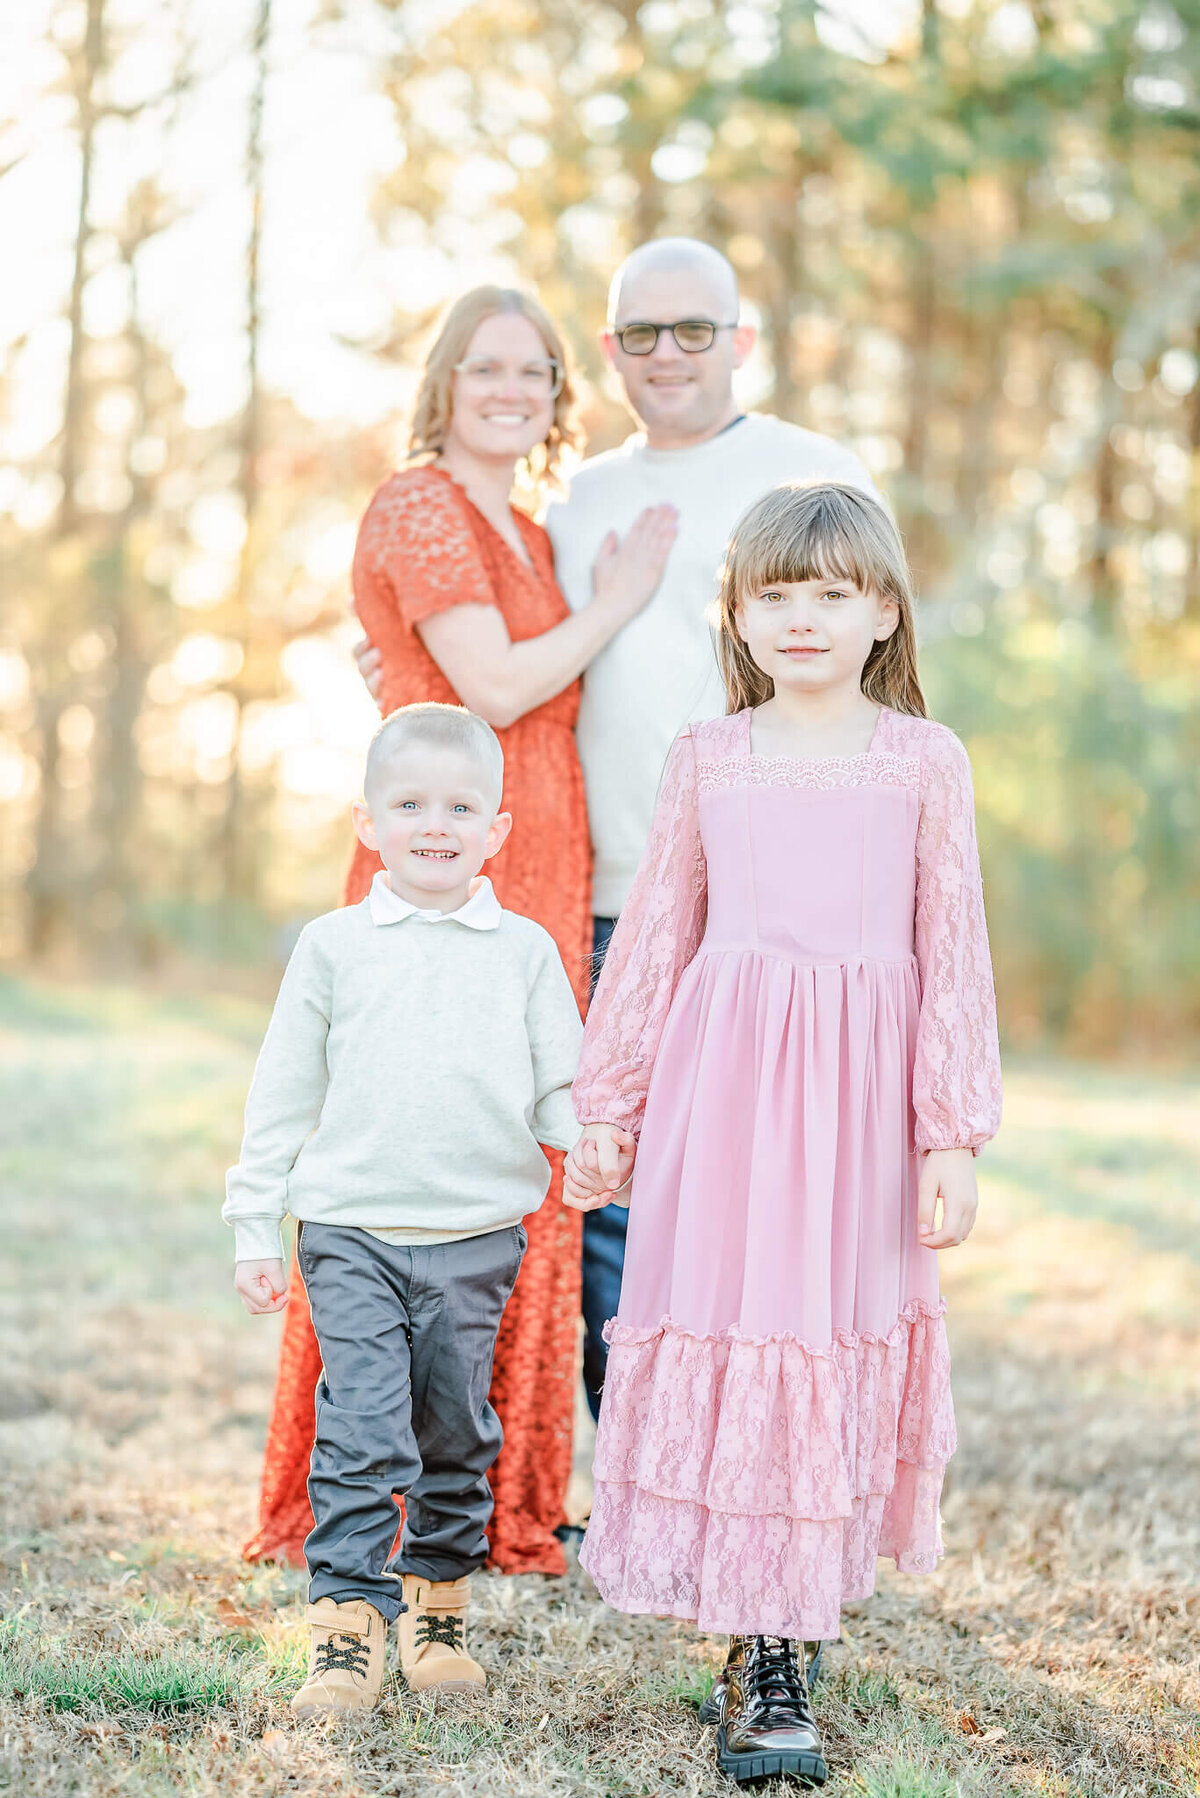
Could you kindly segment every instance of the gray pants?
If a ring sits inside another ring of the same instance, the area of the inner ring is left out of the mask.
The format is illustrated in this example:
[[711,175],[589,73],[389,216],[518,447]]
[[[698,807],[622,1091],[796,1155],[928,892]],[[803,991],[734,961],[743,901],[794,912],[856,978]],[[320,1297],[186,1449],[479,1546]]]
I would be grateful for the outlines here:
[[[434,1581],[458,1579],[479,1567],[487,1557],[485,1530],[493,1508],[487,1473],[502,1445],[502,1426],[488,1399],[497,1329],[525,1253],[526,1235],[521,1224],[447,1245],[392,1246],[362,1230],[304,1222],[299,1229],[297,1250],[324,1368],[316,1392],[316,1431],[308,1486],[315,1522],[304,1548],[310,1574],[310,1601],[365,1599],[391,1620],[403,1611],[397,1575],[414,1572]],[[396,1494],[406,1496],[405,1524],[399,1552],[387,1563],[397,1527]]]

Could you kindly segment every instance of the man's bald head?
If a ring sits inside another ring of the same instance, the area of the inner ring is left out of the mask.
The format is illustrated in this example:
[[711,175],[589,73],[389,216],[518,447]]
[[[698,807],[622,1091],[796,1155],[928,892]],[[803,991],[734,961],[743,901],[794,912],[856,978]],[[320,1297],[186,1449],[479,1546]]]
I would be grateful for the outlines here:
[[729,259],[711,245],[692,238],[670,237],[652,240],[634,250],[617,269],[609,290],[608,318],[610,326],[621,325],[646,315],[638,309],[638,290],[659,275],[686,277],[701,313],[710,308],[721,314],[721,322],[736,323],[739,310],[738,280]]

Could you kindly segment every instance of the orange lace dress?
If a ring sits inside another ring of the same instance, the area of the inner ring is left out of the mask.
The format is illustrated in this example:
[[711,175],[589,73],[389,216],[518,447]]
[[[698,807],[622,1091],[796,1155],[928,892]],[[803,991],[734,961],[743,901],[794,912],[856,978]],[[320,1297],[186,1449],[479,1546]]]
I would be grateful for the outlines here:
[[[545,532],[521,513],[514,516],[534,567],[528,569],[449,476],[431,465],[395,473],[374,495],[360,529],[352,573],[356,607],[364,629],[383,656],[383,711],[421,700],[462,703],[414,629],[419,620],[458,604],[498,607],[513,641],[537,636],[569,616],[555,580],[551,547]],[[553,1531],[560,1523],[571,1464],[580,1274],[581,1216],[561,1204],[562,1155],[548,1149],[553,1178],[543,1208],[526,1219],[529,1247],[497,1339],[491,1398],[504,1427],[504,1447],[490,1474],[496,1506],[489,1535],[491,1565],[507,1573],[563,1573],[566,1563]],[[504,807],[514,815],[512,836],[488,869],[502,904],[541,923],[554,936],[583,1008],[590,948],[590,852],[582,776],[573,736],[579,695],[577,683],[498,733],[506,756]],[[314,1430],[314,1395],[321,1361],[295,1259],[262,1482],[259,1529],[245,1550],[246,1557],[303,1563],[302,1543],[313,1524],[306,1484]],[[347,878],[344,903],[357,903],[382,863],[359,844]]]

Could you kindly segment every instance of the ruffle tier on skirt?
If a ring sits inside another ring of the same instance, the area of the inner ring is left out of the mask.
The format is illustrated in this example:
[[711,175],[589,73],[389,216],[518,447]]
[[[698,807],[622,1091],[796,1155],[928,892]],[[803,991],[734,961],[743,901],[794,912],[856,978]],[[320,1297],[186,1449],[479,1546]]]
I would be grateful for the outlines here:
[[942,1553],[938,1508],[944,1469],[956,1445],[943,1306],[917,1302],[908,1305],[886,1337],[839,1331],[830,1347],[815,1348],[788,1334],[755,1339],[733,1331],[698,1336],[665,1320],[653,1331],[612,1322],[591,1520],[579,1558],[605,1600],[619,1610],[693,1619],[702,1631],[836,1639],[842,1605],[872,1593],[877,1555],[890,1556],[902,1572],[930,1572]]

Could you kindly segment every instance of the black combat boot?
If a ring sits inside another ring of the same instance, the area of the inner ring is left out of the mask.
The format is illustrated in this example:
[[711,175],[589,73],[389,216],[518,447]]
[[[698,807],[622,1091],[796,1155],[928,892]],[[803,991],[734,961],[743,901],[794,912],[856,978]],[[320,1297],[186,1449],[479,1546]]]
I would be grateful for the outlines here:
[[[742,1636],[732,1636],[725,1666],[714,1682],[707,1697],[699,1708],[698,1716],[701,1723],[713,1726],[721,1721],[724,1702],[728,1689],[731,1670],[744,1659],[746,1647],[754,1638]],[[810,1694],[820,1675],[823,1646],[822,1641],[806,1641],[804,1645],[806,1662],[806,1680]]]
[[707,1697],[700,1707],[698,1713],[701,1724],[719,1724],[722,1718],[724,1704],[733,1671],[744,1659],[746,1648],[753,1638],[735,1635],[730,1637],[728,1653],[724,1668],[717,1677]]
[[742,1660],[731,1667],[718,1732],[718,1767],[740,1785],[777,1777],[793,1777],[807,1787],[824,1785],[827,1775],[821,1740],[811,1709],[803,1659],[796,1642],[785,1638],[757,1636],[748,1640]]

